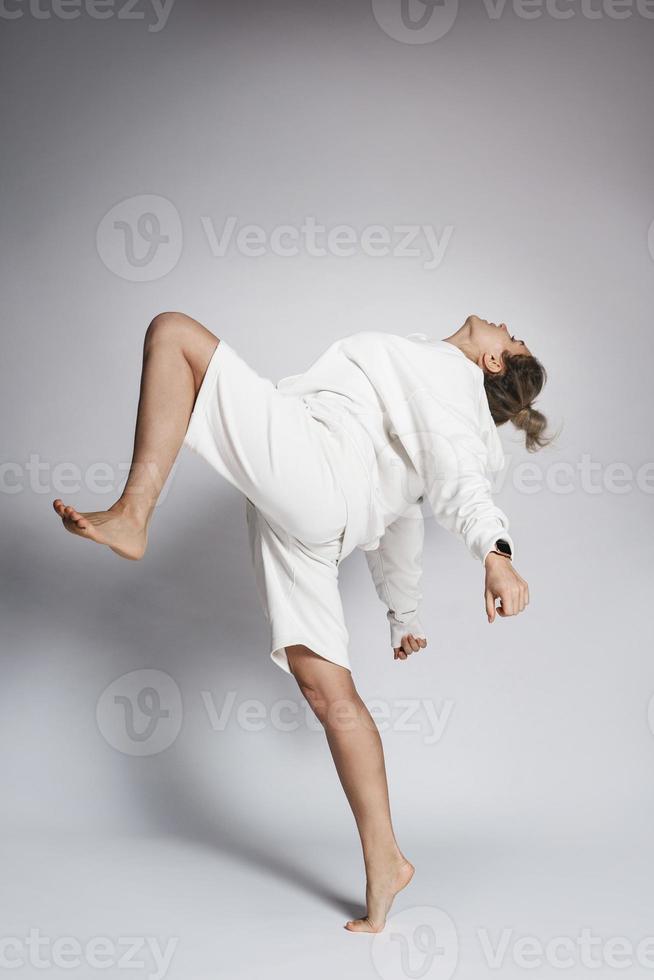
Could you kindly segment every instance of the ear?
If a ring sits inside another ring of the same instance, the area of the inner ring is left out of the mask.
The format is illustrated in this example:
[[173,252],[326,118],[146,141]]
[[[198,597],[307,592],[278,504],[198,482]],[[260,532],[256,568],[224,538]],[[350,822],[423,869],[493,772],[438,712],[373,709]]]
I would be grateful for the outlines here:
[[491,352],[484,352],[481,357],[481,363],[480,365],[486,373],[495,374],[500,373],[503,367],[501,359]]

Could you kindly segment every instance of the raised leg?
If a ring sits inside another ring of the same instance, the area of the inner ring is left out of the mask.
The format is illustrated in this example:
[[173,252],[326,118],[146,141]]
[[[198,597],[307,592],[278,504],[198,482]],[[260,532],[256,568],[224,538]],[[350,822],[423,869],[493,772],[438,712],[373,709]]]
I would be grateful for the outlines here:
[[301,690],[323,726],[340,780],[353,812],[361,840],[367,881],[366,894],[366,915],[363,919],[347,921],[346,926],[350,931],[379,932],[384,926],[389,909],[396,894],[410,882],[415,868],[401,853],[393,832],[382,744],[378,730],[367,708],[356,690],[350,671],[319,656],[304,645],[286,647],[289,664]]
[[105,512],[79,512],[59,499],[52,502],[66,529],[77,535],[107,546],[123,558],[140,559],[146,551],[148,529],[157,500],[183,442],[195,400],[209,361],[220,340],[200,323],[181,313],[162,313],[155,317],[146,331],[143,352],[143,363],[132,461],[126,484],[120,498]]

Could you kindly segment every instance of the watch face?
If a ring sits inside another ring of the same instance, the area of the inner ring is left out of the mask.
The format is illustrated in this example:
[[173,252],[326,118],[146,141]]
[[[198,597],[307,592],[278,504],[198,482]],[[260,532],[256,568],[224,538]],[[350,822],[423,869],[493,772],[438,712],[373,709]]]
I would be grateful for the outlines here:
[[496,546],[497,550],[506,555],[511,555],[512,553],[511,548],[508,542],[502,539],[496,540]]

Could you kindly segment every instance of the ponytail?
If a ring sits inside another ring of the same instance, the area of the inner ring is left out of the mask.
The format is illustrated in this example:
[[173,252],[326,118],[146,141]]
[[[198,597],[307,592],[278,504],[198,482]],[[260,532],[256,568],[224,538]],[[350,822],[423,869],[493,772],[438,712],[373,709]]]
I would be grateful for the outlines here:
[[547,419],[541,412],[533,407],[532,403],[540,393],[546,381],[547,377],[544,367],[533,355],[515,354],[506,354],[503,359],[504,370],[496,374],[485,373],[484,384],[491,414],[498,427],[510,420],[517,428],[525,433],[525,443],[528,451],[534,452],[550,444],[553,438],[546,433]]

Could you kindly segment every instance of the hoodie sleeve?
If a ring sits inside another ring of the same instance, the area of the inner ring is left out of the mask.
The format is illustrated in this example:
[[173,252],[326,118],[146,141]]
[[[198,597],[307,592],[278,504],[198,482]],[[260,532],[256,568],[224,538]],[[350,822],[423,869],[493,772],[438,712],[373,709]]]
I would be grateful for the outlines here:
[[491,474],[502,467],[504,461],[500,440],[494,427],[490,427],[480,402],[480,416],[472,420],[466,415],[451,411],[434,399],[428,398],[420,407],[418,415],[420,424],[416,426],[407,442],[412,461],[424,481],[425,493],[437,522],[460,537],[471,555],[483,563],[499,537],[507,540],[515,554],[514,544],[509,532],[509,518],[492,500]]
[[425,634],[417,616],[417,611],[422,595],[420,588],[424,534],[424,519],[420,498],[386,528],[377,548],[371,551],[364,551],[378,596],[387,608],[387,618],[390,625],[391,647],[396,648],[400,646],[402,637],[408,633],[425,638]]
[[442,526],[456,534],[462,539],[471,555],[484,563],[489,552],[494,550],[496,540],[501,537],[508,542],[515,556],[515,547],[511,536],[508,532],[509,520],[505,513],[493,503],[490,480],[484,468],[483,458],[471,448],[465,454],[464,468],[453,469],[451,475],[446,478],[446,488],[430,494],[430,501],[435,518]]

